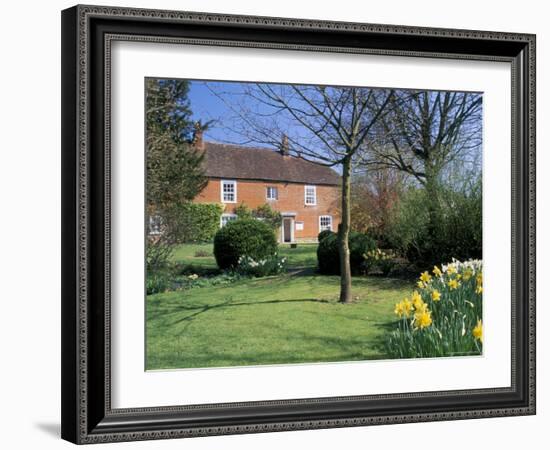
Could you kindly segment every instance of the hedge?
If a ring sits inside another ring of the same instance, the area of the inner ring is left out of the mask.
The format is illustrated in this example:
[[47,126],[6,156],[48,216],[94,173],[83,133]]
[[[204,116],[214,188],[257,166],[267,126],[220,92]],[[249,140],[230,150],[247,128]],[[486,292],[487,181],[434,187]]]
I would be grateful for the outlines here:
[[276,254],[278,246],[274,231],[270,226],[263,222],[255,219],[237,219],[228,223],[215,234],[214,241],[214,254],[218,267],[223,270],[236,267],[241,256],[247,256],[257,261],[270,257]]
[[187,203],[178,207],[175,220],[177,221],[176,227],[178,236],[178,241],[182,243],[194,243],[211,242],[220,227],[220,219],[223,212],[223,205],[215,203]]

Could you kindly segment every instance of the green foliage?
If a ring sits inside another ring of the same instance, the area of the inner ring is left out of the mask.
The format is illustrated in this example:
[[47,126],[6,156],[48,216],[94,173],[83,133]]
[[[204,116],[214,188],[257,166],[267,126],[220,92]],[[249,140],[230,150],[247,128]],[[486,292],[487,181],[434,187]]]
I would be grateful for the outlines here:
[[253,219],[253,216],[252,209],[247,205],[243,202],[241,202],[235,209],[234,211],[237,216],[238,219]]
[[[329,232],[320,240],[317,251],[318,267],[321,274],[340,274],[339,245],[339,239],[337,233]],[[363,272],[363,255],[369,251],[376,248],[376,244],[372,238],[365,234],[356,232],[351,232],[349,236],[350,262],[352,273],[357,274]]]
[[253,215],[254,217],[263,221],[269,225],[273,230],[277,230],[281,225],[282,221],[282,217],[281,213],[272,209],[270,205],[266,203],[257,207],[253,211]]
[[[423,273],[427,282],[420,280],[424,287],[413,292],[413,295],[396,304],[394,312],[399,318],[396,329],[386,336],[386,349],[389,356],[395,358],[441,357],[445,356],[477,355],[482,353],[482,266],[480,260],[461,263],[457,261],[443,268],[442,275],[429,278],[428,272]],[[452,271],[446,271],[450,266]]]
[[202,163],[204,156],[189,143],[193,127],[188,97],[189,83],[184,80],[146,79],[146,162],[147,172],[146,181],[147,187],[146,192],[147,212],[149,216],[158,216],[162,218],[162,234],[148,237],[146,252],[148,270],[157,270],[167,262],[174,247],[181,240],[182,224],[178,208],[189,202],[205,187],[207,180],[204,176],[204,169]]
[[146,83],[146,121],[147,131],[146,135],[147,153],[147,204],[152,208],[158,211],[191,200],[204,188],[206,181],[202,164],[204,155],[196,150],[190,143],[193,126],[188,98],[189,84],[186,80],[174,80],[148,79]]
[[262,277],[276,275],[286,272],[287,266],[287,258],[276,255],[272,255],[259,260],[256,260],[248,256],[243,256],[239,259],[238,264],[235,270],[240,274],[243,275],[255,277]]
[[392,224],[389,228],[387,238],[391,247],[406,255],[410,261],[422,268],[430,267],[442,260],[449,261],[454,258],[463,260],[472,258],[477,259],[482,257],[482,200],[481,183],[479,182],[470,189],[461,191],[457,191],[446,187],[439,187],[437,204],[433,205],[433,200],[424,189],[411,189],[404,195],[399,207],[395,213]]
[[171,273],[167,270],[158,270],[154,271],[148,271],[146,279],[146,291],[147,295],[159,293],[167,291],[171,285]]
[[276,254],[277,248],[277,242],[272,228],[264,222],[253,219],[238,219],[230,222],[218,231],[214,238],[214,253],[218,267],[223,270],[236,267],[241,256],[248,256],[256,260],[262,259]]
[[327,237],[333,234],[334,233],[330,230],[322,230],[318,235],[318,242],[320,242],[323,240]]
[[175,236],[177,243],[198,243],[211,241],[218,230],[220,225],[220,218],[223,212],[223,205],[215,203],[186,203],[173,208],[174,217],[172,218]]
[[273,210],[269,204],[265,204],[261,205],[254,209],[252,209],[242,202],[235,209],[235,213],[239,219],[258,219],[269,225],[273,230],[277,230],[280,226],[282,221],[282,215],[277,211]]

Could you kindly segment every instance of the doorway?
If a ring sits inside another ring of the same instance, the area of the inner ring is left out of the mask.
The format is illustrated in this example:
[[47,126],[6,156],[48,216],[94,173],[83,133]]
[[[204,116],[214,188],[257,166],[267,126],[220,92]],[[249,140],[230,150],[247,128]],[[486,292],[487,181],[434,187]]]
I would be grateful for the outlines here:
[[291,217],[283,217],[282,236],[282,240],[284,243],[288,243],[293,242],[293,225],[294,219]]

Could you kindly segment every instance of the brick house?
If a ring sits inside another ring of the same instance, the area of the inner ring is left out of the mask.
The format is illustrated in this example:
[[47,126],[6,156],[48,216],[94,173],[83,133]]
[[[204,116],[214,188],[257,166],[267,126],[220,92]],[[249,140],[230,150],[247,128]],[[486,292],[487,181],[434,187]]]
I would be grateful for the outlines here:
[[340,176],[331,168],[295,157],[288,154],[288,144],[283,142],[279,151],[267,149],[203,142],[199,132],[194,144],[205,153],[205,172],[208,179],[207,185],[194,201],[202,203],[218,202],[224,205],[220,226],[224,226],[228,221],[236,219],[235,208],[242,203],[253,209],[261,205],[268,204],[283,216],[278,238],[282,243],[305,242],[316,242],[319,231],[327,229],[336,231],[340,220]]

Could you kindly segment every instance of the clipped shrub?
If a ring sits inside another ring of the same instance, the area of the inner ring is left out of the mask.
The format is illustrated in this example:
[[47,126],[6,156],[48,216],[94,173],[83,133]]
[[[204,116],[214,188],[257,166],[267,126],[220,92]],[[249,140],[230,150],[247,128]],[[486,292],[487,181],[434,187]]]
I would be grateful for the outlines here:
[[[320,239],[317,251],[317,255],[319,272],[323,274],[340,274],[340,267],[338,241],[338,234],[333,232],[329,232]],[[374,240],[365,234],[356,232],[351,232],[349,236],[350,258],[351,271],[355,274],[363,272],[363,255],[376,248],[376,244]]]
[[327,237],[334,233],[330,230],[322,230],[318,235],[318,242],[320,242],[326,238]]
[[253,219],[238,219],[230,222],[218,231],[214,237],[214,254],[218,267],[223,270],[236,267],[240,257],[247,256],[259,260],[272,256],[276,254],[278,244],[273,229],[268,225],[261,221]]

